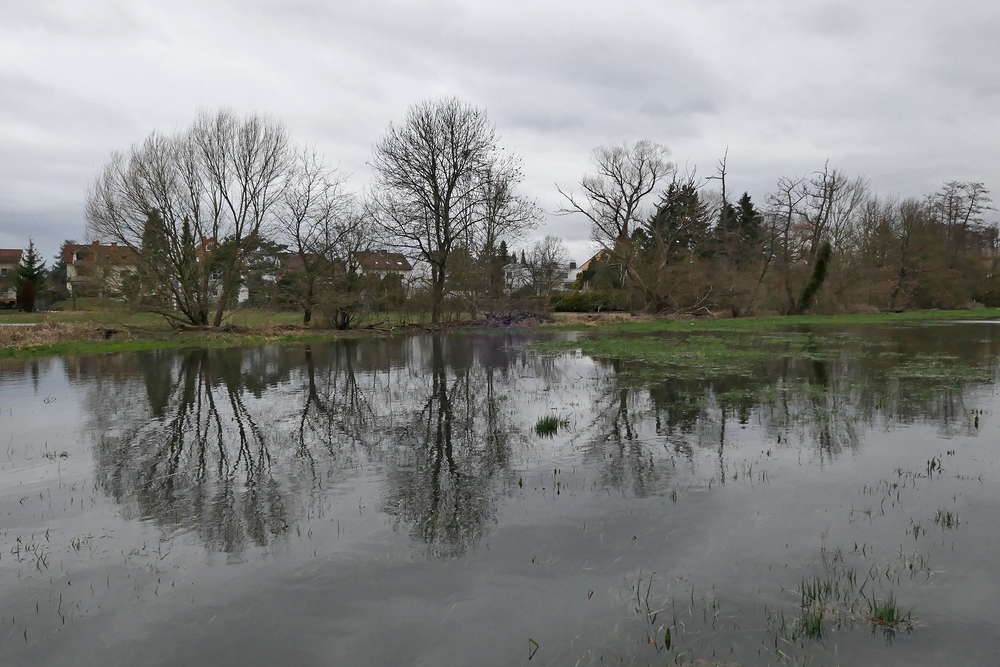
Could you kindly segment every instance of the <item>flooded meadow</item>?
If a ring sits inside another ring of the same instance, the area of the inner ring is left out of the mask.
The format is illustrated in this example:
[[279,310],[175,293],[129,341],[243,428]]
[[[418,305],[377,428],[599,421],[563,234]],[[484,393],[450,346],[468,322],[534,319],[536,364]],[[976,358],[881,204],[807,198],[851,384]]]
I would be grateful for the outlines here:
[[1000,655],[1000,446],[1000,324],[945,323],[916,326],[813,326],[761,332],[674,333],[603,339],[578,333],[444,334],[221,350],[176,350],[0,362],[0,665],[744,665],[992,665]]

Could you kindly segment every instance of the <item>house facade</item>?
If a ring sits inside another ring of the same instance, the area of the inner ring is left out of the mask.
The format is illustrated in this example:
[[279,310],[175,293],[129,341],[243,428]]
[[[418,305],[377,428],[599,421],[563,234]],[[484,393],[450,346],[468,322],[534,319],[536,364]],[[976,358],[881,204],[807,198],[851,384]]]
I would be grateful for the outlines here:
[[12,279],[16,273],[17,267],[21,265],[24,252],[22,249],[4,249],[0,248],[0,279],[7,278]]
[[537,294],[574,290],[577,277],[582,270],[575,261],[546,267],[534,267],[514,260],[503,267],[505,293],[512,294],[530,288]]
[[0,308],[6,308],[11,309],[16,306],[16,291],[14,285],[17,272],[17,267],[21,265],[24,253],[22,249],[0,249]]
[[404,277],[413,270],[413,266],[408,259],[400,253],[395,253],[382,250],[359,253],[355,256],[362,274],[377,275],[382,278],[392,274]]
[[100,296],[116,296],[121,294],[124,279],[128,275],[136,272],[137,257],[133,249],[113,243],[106,245],[96,242],[89,244],[66,244],[63,257],[66,267],[67,288],[75,297],[92,294]]

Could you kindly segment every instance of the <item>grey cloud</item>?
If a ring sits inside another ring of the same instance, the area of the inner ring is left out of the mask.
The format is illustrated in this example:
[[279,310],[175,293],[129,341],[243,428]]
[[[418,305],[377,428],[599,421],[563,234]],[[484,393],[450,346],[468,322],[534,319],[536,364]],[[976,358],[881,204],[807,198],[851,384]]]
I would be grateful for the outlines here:
[[[671,146],[676,160],[709,171],[728,145],[734,186],[761,197],[779,175],[816,169],[828,158],[851,172],[868,174],[877,187],[907,194],[925,191],[948,178],[974,177],[1000,188],[1000,169],[989,140],[1000,128],[994,108],[1000,80],[995,64],[1000,58],[1000,8],[986,2],[800,2],[765,0],[755,3],[703,0],[548,3],[513,0],[505,3],[381,0],[371,2],[180,0],[168,4],[137,0],[0,4],[0,231],[0,242],[31,224],[45,231],[65,225],[63,236],[80,236],[82,196],[95,170],[114,148],[123,148],[153,130],[186,126],[199,109],[230,105],[240,112],[261,111],[284,119],[296,139],[316,144],[363,186],[369,149],[389,121],[401,118],[409,104],[434,95],[457,95],[488,108],[506,144],[525,158],[525,190],[551,212],[560,205],[553,183],[571,187],[587,169],[588,152],[595,145],[647,137]],[[585,224],[553,217],[537,234],[552,232],[582,245],[589,236]]]
[[864,18],[863,13],[856,3],[840,2],[814,3],[799,3],[796,9],[801,25],[810,32],[817,35],[826,35],[838,36],[851,35],[864,28]]

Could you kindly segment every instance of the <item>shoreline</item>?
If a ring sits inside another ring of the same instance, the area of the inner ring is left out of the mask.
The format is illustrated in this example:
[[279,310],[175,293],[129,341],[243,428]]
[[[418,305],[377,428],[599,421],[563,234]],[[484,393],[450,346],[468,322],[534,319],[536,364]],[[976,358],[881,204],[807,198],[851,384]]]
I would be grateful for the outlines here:
[[213,349],[265,345],[291,345],[347,339],[418,335],[436,332],[475,333],[522,333],[532,331],[591,331],[614,334],[650,334],[687,331],[765,331],[801,325],[839,325],[936,324],[958,321],[981,322],[1000,321],[1000,308],[970,310],[931,310],[890,313],[834,315],[763,316],[739,318],[672,318],[616,313],[554,313],[548,321],[539,322],[531,318],[527,326],[491,326],[485,321],[410,325],[385,328],[372,327],[342,330],[320,328],[314,329],[291,324],[231,325],[219,328],[176,330],[128,325],[115,322],[113,315],[106,321],[63,321],[49,317],[27,326],[0,326],[0,359],[26,359],[68,355],[109,354],[140,351],[199,348]]

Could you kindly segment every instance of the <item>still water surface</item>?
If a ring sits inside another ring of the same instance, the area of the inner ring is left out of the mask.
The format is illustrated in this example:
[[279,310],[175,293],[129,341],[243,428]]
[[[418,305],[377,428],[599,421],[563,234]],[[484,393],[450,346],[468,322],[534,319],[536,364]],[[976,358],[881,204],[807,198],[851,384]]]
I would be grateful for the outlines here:
[[[978,323],[925,327],[795,331],[757,341],[773,349],[745,372],[660,368],[534,348],[552,336],[444,335],[249,349],[170,351],[0,363],[0,665],[587,665],[591,664],[808,665],[994,665],[1000,660],[1000,490],[997,378],[1000,329]],[[909,620],[892,629],[870,623],[871,604],[891,597]],[[557,417],[555,433],[535,431],[543,417]]]

